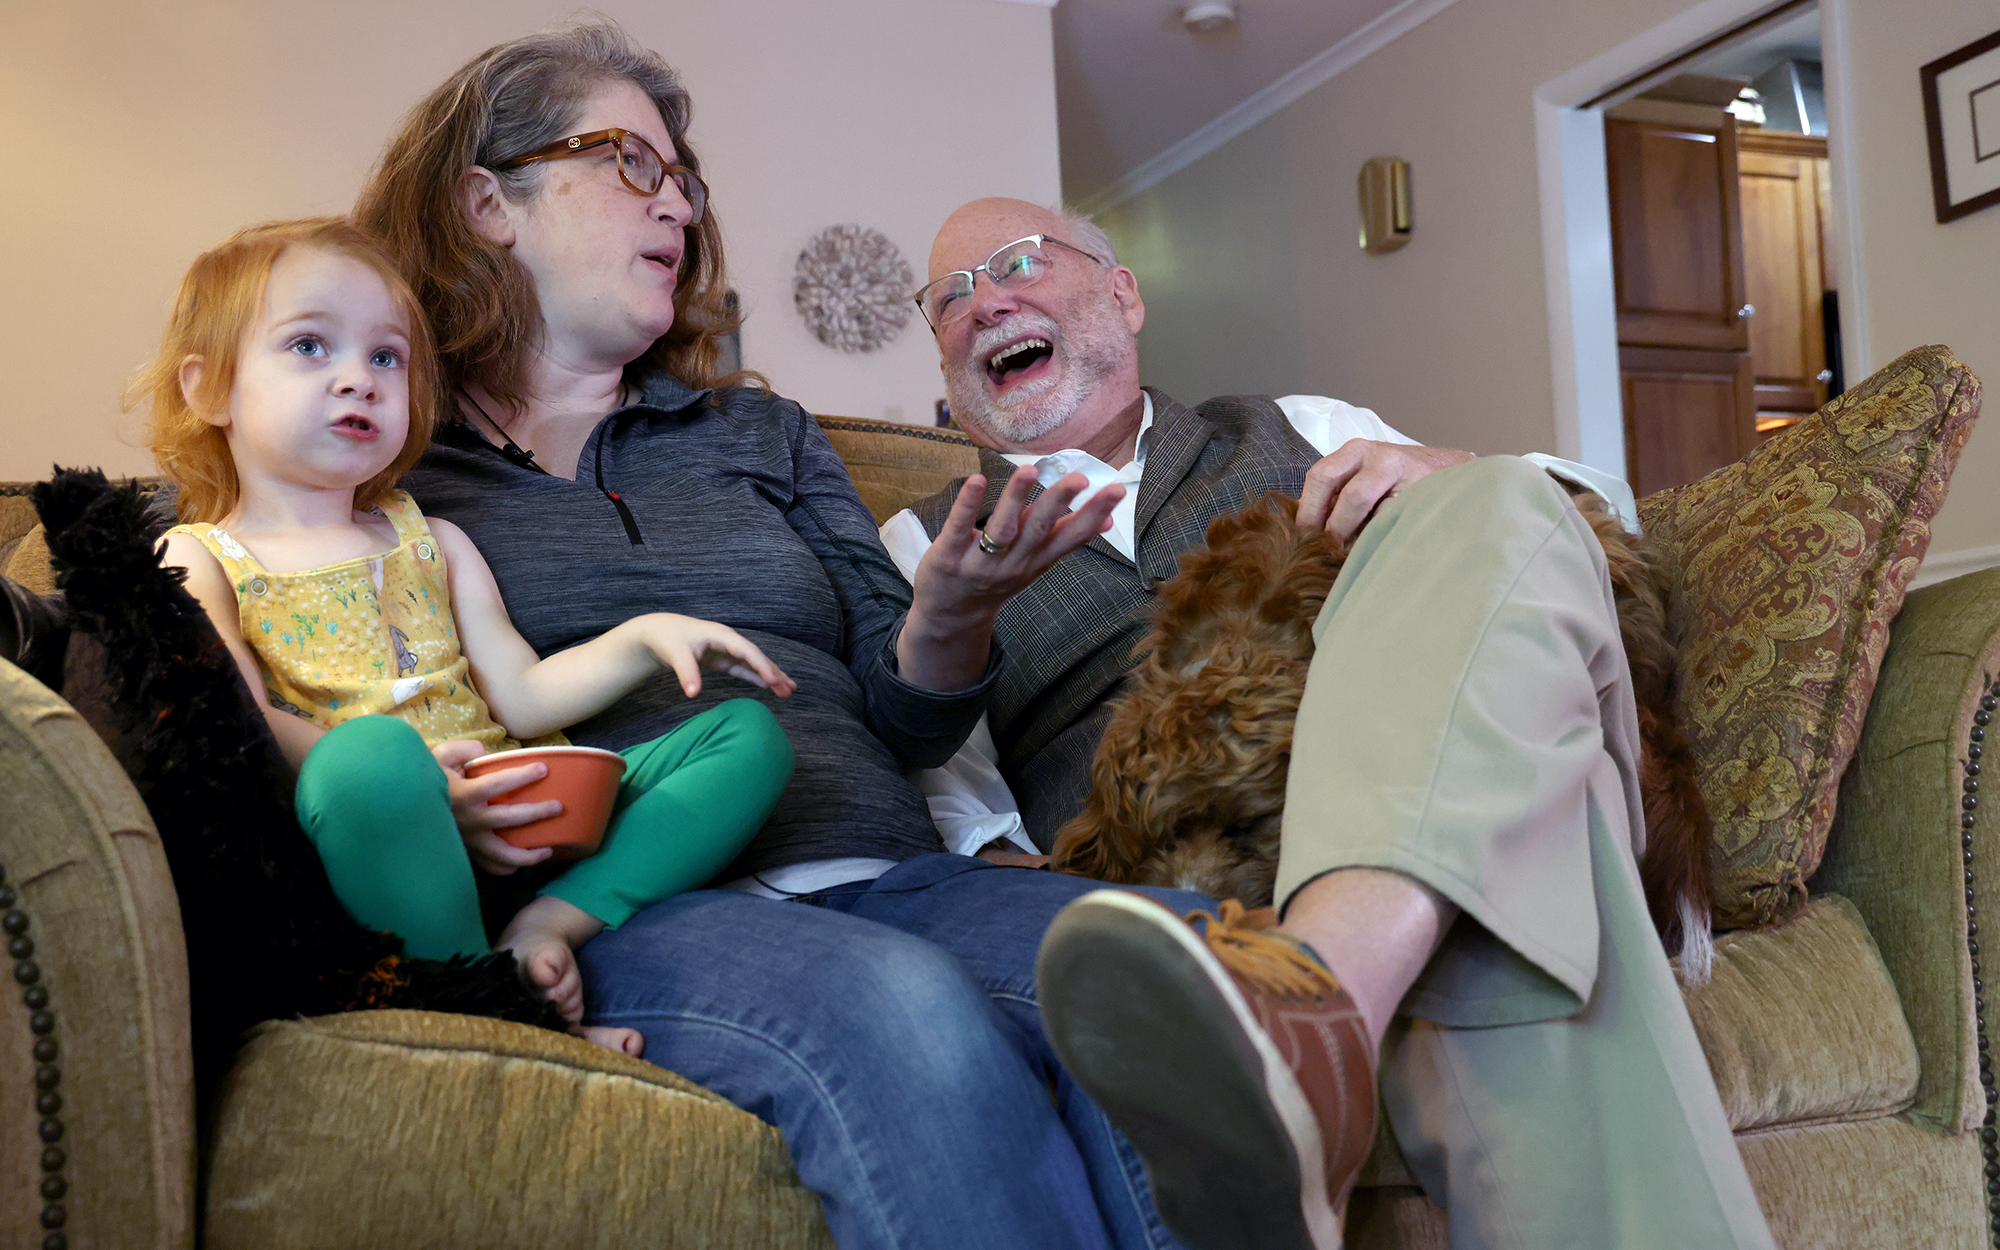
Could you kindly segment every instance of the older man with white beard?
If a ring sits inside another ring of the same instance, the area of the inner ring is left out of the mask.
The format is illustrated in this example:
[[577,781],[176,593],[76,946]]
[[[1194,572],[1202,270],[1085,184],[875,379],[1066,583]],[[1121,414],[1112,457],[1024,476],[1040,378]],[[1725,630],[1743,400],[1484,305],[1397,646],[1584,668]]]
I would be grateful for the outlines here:
[[[1601,550],[1547,470],[1599,491],[1632,516],[1624,483],[1577,465],[1420,448],[1368,411],[1320,397],[1223,396],[1190,409],[1139,384],[1136,337],[1145,317],[1136,279],[1087,219],[1009,199],[966,204],[940,230],[919,302],[937,338],[952,414],[981,447],[980,555],[1004,563],[1011,545],[1050,523],[1010,478],[1031,465],[1041,487],[1078,473],[1116,502],[1108,531],[1068,554],[1000,610],[995,629],[1008,658],[990,704],[991,735],[927,784],[947,842],[969,851],[991,836],[1041,851],[1085,797],[1091,760],[1158,585],[1214,520],[1273,489],[1300,496],[1299,519],[1354,542],[1314,632],[1318,647],[1297,722],[1276,898],[1282,925],[1265,916],[1182,919],[1128,891],[1099,890],[1066,907],[1043,940],[1036,984],[1046,1030],[1072,1074],[1142,1153],[1165,1221],[1191,1247],[1338,1247],[1346,1196],[1373,1140],[1377,1082],[1399,1144],[1426,1191],[1450,1213],[1453,1246],[1770,1246],[1770,1240],[1639,888],[1635,715]],[[889,520],[882,537],[907,575],[943,525],[963,482]]]

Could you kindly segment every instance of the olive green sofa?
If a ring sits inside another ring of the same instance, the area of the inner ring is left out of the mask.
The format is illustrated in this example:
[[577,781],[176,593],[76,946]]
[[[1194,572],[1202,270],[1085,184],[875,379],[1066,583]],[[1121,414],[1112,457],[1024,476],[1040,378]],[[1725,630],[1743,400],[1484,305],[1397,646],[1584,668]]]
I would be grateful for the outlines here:
[[[212,1246],[220,1250],[328,1247],[772,1247],[830,1246],[816,1199],[798,1184],[777,1131],[673,1074],[560,1035],[485,1019],[393,1011],[267,1023],[249,1038],[205,1125],[194,1124],[185,961],[175,895],[144,804],[77,711],[20,671],[0,662],[0,911],[15,981],[0,999],[0,1246],[126,1247]],[[1723,936],[1714,980],[1687,999],[1752,1178],[1781,1247],[1978,1247],[1992,1240],[1988,1192],[2000,1192],[1983,1091],[1992,1088],[1970,897],[1991,915],[2000,899],[2000,823],[1978,809],[1966,748],[2000,695],[2000,569],[1914,591],[1899,616],[1811,904],[1785,925]],[[887,513],[973,467],[971,447],[953,432],[828,417],[823,421],[871,509]],[[1444,1247],[1445,1223],[1383,1140],[1352,1203],[1348,1239],[1353,1247]],[[49,579],[24,487],[0,487],[0,569],[33,586]]]

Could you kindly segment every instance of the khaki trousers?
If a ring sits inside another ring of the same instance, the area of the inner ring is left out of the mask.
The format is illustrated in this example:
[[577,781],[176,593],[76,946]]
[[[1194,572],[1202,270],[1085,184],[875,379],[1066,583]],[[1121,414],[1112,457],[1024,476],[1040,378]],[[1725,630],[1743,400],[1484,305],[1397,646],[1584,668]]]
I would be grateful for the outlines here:
[[1421,1185],[1448,1212],[1453,1247],[1583,1248],[1772,1246],[1673,974],[1651,926],[1635,864],[1645,835],[1637,781],[1637,722],[1604,557],[1586,523],[1547,474],[1520,459],[1495,456],[1431,475],[1386,504],[1361,534],[1315,625],[1317,648],[1295,730],[1277,893],[1281,907],[1309,880],[1343,866],[1376,866],[1418,879],[1462,910],[1384,1040],[1379,1083],[1391,1127]]

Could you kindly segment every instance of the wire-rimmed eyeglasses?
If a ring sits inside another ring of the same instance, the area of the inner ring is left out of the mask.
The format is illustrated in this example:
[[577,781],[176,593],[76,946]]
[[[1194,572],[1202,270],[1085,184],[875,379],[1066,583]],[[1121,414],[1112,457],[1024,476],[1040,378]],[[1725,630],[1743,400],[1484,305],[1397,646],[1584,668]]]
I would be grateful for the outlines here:
[[1043,249],[1046,244],[1083,256],[1102,266],[1106,263],[1102,258],[1050,236],[1035,234],[1012,242],[996,250],[985,263],[970,270],[960,270],[945,274],[927,284],[913,298],[935,333],[968,313],[977,274],[984,272],[997,285],[1017,289],[1031,285],[1042,277],[1053,260]]
[[657,195],[668,176],[673,178],[679,191],[692,210],[689,226],[699,224],[704,215],[707,196],[706,185],[695,172],[683,165],[666,163],[659,153],[644,137],[621,128],[611,128],[565,138],[502,164],[499,169],[510,170],[535,162],[561,159],[578,155],[608,143],[615,147],[618,176],[631,191],[644,196]]

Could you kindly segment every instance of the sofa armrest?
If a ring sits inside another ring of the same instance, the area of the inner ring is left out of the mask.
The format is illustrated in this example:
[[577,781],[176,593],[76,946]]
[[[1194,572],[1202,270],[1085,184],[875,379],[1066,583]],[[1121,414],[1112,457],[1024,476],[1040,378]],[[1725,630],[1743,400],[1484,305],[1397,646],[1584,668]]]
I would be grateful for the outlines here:
[[[1949,1133],[1969,1132],[1986,1114],[1976,1059],[1983,1000],[1976,995],[1968,921],[1979,912],[2000,915],[2000,814],[1974,807],[1972,828],[1963,827],[1967,748],[1978,706],[2000,674],[2000,570],[1987,570],[1912,592],[1897,617],[1858,751],[1844,779],[1828,850],[1811,888],[1843,894],[1860,910],[1896,986],[1922,1067],[1911,1115]],[[1989,949],[1984,976],[2000,961]],[[2000,723],[1990,737],[2000,745]],[[1968,886],[1975,909],[1968,915]]]
[[70,706],[13,665],[0,661],[0,899],[12,976],[0,1001],[0,1246],[40,1245],[53,1219],[74,1246],[124,1246],[181,1250],[193,1247],[194,1132],[187,968],[177,900],[157,835],[140,798],[103,743]]
[[24,483],[0,483],[0,571],[8,568],[16,549],[24,536],[38,525],[39,519],[33,507],[29,493],[32,484]]

